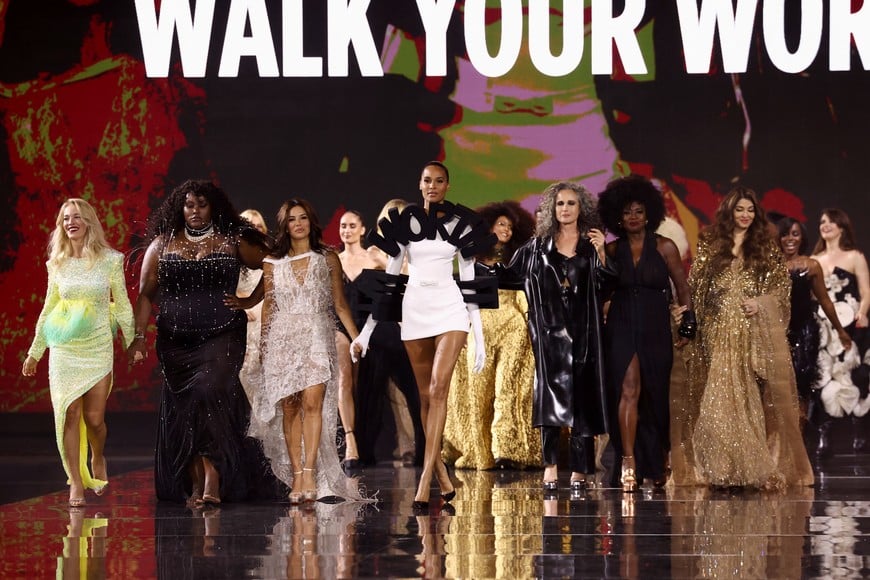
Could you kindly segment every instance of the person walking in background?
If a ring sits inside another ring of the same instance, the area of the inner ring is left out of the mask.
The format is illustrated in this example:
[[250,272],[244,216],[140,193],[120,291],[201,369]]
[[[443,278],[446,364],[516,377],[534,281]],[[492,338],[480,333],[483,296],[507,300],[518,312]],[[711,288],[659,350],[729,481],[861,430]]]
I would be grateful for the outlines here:
[[[58,213],[48,247],[48,285],[45,301],[36,326],[34,339],[22,367],[23,376],[34,376],[45,349],[49,348],[49,383],[55,422],[56,441],[68,479],[70,507],[79,507],[85,504],[84,490],[91,489],[101,496],[109,483],[104,450],[107,434],[105,419],[106,402],[112,387],[113,351],[113,324],[120,328],[127,346],[144,338],[140,331],[134,333],[133,314],[124,279],[123,255],[108,246],[102,226],[92,206],[86,200],[74,198],[63,203]],[[88,464],[88,448],[91,452],[90,470]]]
[[[262,310],[262,301],[258,301],[255,305],[245,310],[247,321],[247,332],[244,362],[239,374],[241,382],[250,403],[253,399],[255,389],[259,387],[252,378],[257,375],[260,364],[260,354],[259,350]],[[262,269],[251,269],[242,267],[240,274],[236,294],[241,297],[250,297],[260,283],[262,276]],[[241,212],[240,216],[251,224],[254,228],[265,236],[268,236],[268,229],[261,213],[255,209],[247,209]]]
[[[454,372],[448,403],[450,410],[445,427],[443,456],[447,462],[464,469],[513,469],[540,465],[541,457],[540,440],[532,425],[532,396],[535,364],[527,327],[528,304],[520,283],[511,288],[501,288],[498,292],[499,309],[485,309],[481,311],[484,338],[490,346],[486,365],[481,373],[473,373],[473,348],[466,348],[467,356],[460,359]],[[498,240],[490,250],[476,258],[475,267],[478,276],[496,275],[496,266],[509,263],[515,251],[531,238],[535,227],[533,217],[515,201],[492,202],[476,210]]]

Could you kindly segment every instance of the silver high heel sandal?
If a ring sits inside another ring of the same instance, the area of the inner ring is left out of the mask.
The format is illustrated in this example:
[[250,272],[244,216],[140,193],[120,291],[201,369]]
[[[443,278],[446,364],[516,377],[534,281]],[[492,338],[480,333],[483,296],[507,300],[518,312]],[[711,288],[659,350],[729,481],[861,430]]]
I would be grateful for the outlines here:
[[[290,491],[288,498],[291,505],[297,505],[301,503],[303,499],[303,496],[302,492],[294,491]],[[294,478],[294,486],[297,482],[297,477],[303,473],[303,470],[293,472]]]
[[[306,490],[302,492],[302,497],[303,501],[307,503],[309,502],[313,502],[317,500],[317,492],[316,488],[311,490]],[[315,468],[303,468],[303,471],[315,472]]]

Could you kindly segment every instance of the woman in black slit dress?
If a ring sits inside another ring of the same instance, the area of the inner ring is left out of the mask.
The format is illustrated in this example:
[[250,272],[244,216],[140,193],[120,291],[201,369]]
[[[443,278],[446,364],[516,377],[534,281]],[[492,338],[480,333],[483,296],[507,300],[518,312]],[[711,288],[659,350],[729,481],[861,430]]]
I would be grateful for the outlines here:
[[661,194],[649,181],[636,175],[612,181],[599,198],[599,210],[606,229],[620,237],[606,245],[607,256],[616,264],[619,276],[606,316],[605,343],[609,412],[617,429],[612,429],[610,434],[617,458],[614,474],[620,472],[620,482],[624,491],[636,491],[645,477],[651,479],[658,485],[663,485],[667,477],[667,457],[670,447],[669,383],[673,356],[670,313],[671,281],[676,289],[679,304],[688,308],[683,316],[677,346],[682,347],[694,334],[695,326],[690,293],[677,247],[671,240],[654,233],[666,215]]
[[[160,312],[157,318],[156,350],[164,380],[160,405],[155,464],[155,483],[158,500],[187,501],[196,505],[279,495],[279,488],[256,441],[245,436],[251,410],[238,376],[244,359],[246,343],[246,317],[240,300],[226,298],[235,292],[241,266],[261,267],[265,249],[262,236],[250,228],[246,228],[224,192],[208,181],[187,181],[174,190],[152,217],[149,226],[150,243],[143,259],[139,295],[134,312],[137,333],[144,332],[155,300],[159,298]],[[263,293],[255,289],[253,301],[258,301]],[[137,341],[143,355],[145,341]]]

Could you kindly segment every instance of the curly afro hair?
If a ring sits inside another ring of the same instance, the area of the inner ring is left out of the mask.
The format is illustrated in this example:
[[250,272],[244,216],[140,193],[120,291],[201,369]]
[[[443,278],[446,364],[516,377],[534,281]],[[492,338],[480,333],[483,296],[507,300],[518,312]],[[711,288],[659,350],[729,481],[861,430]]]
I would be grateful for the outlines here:
[[665,208],[662,193],[647,179],[641,176],[633,174],[629,176],[612,180],[600,194],[598,200],[598,209],[601,220],[607,229],[616,236],[623,236],[625,231],[621,223],[624,209],[630,204],[635,202],[644,206],[647,219],[647,231],[655,231],[665,219]]
[[[509,200],[498,202],[493,202],[480,207],[475,210],[487,225],[488,229],[492,229],[499,217],[504,216],[510,220],[512,227],[512,237],[503,250],[503,261],[508,262],[515,251],[529,240],[534,233],[535,223],[533,216],[516,201]],[[487,251],[486,257],[491,254],[492,248]]]
[[150,241],[159,236],[167,235],[179,232],[185,227],[184,208],[186,198],[188,194],[206,199],[211,207],[211,217],[215,230],[225,235],[235,231],[240,227],[247,225],[247,221],[242,218],[222,189],[209,180],[187,180],[173,190],[149,218],[146,238]]

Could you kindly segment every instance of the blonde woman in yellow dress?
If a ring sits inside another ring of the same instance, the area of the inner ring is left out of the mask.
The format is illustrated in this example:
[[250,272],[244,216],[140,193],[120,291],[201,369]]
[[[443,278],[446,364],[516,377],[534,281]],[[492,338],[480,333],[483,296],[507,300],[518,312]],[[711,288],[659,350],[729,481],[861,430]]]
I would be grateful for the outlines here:
[[[84,490],[91,489],[101,496],[108,482],[104,448],[107,430],[104,419],[106,403],[112,385],[113,345],[112,316],[118,322],[127,346],[134,340],[132,308],[126,290],[123,268],[123,255],[109,247],[93,206],[81,199],[69,199],[61,206],[48,247],[48,287],[44,305],[36,325],[35,336],[22,367],[22,375],[34,376],[45,349],[49,347],[49,382],[55,421],[57,443],[70,488],[69,504],[74,507],[85,505]],[[88,466],[88,444],[91,450],[90,470]]]
[[[698,339],[689,345],[687,408],[698,410],[687,417],[694,430],[684,428],[683,433],[691,435],[696,480],[676,483],[699,483],[722,487],[778,488],[787,485],[812,485],[814,478],[800,431],[797,391],[786,333],[790,307],[790,279],[788,271],[754,191],[738,186],[724,198],[717,210],[714,223],[701,234],[689,281],[699,327]],[[672,447],[682,446],[684,442],[674,440]]]
[[[527,328],[528,302],[520,284],[511,289],[499,289],[499,309],[481,309],[483,332],[491,353],[481,373],[471,373],[475,361],[470,356],[474,349],[466,349],[465,361],[461,358],[454,371],[448,402],[449,409],[443,442],[443,458],[461,469],[510,469],[541,465],[541,449],[540,440],[532,425],[532,392],[534,380],[535,361]],[[535,226],[533,217],[515,201],[490,203],[476,210],[498,239],[495,245],[485,256],[477,257],[475,267],[479,275],[494,275],[495,264],[508,264],[514,252],[532,237]]]

